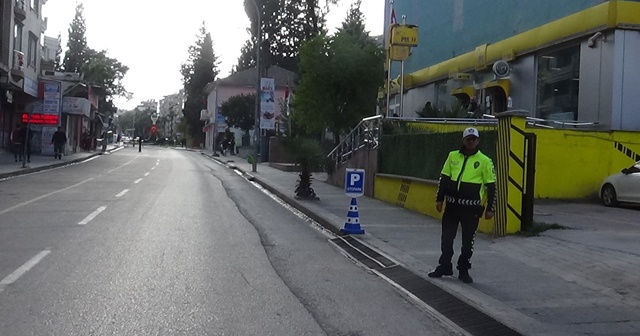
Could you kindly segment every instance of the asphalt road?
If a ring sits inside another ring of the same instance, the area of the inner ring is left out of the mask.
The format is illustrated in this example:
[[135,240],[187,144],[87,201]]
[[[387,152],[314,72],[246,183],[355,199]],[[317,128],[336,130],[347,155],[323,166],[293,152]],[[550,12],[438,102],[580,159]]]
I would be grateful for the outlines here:
[[347,259],[327,242],[327,235],[279,204],[258,188],[234,172],[197,153],[181,150],[147,147],[141,152],[128,148],[78,164],[0,182],[0,335],[363,335],[450,335],[451,331],[384,281]]

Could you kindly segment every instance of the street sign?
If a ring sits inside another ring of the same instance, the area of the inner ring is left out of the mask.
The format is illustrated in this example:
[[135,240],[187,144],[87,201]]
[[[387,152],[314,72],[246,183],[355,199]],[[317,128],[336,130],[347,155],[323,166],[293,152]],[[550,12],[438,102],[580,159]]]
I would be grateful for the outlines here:
[[358,197],[364,195],[364,191],[365,169],[353,169],[347,168],[345,172],[345,195],[352,197]]

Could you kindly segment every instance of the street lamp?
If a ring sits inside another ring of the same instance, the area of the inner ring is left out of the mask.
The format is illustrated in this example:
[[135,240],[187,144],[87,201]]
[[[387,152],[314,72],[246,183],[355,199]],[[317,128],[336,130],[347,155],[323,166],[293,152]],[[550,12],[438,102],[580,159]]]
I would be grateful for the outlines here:
[[256,82],[255,113],[254,136],[254,157],[252,161],[252,172],[257,172],[258,148],[259,143],[260,123],[260,61],[261,35],[261,19],[260,10],[255,0],[250,0],[254,5],[256,10],[257,20],[257,29],[256,62]]

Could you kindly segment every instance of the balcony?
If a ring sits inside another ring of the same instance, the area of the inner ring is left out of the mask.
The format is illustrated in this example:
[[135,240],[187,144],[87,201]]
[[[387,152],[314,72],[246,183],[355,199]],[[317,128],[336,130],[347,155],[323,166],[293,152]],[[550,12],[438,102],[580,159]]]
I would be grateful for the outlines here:
[[17,82],[18,81],[24,78],[24,70],[23,72],[24,64],[24,57],[25,57],[23,52],[16,50],[14,50],[13,61],[13,65],[11,69],[11,76],[13,80]]
[[25,0],[15,0],[14,12],[16,20],[21,22],[25,20],[27,15],[26,8],[26,4]]

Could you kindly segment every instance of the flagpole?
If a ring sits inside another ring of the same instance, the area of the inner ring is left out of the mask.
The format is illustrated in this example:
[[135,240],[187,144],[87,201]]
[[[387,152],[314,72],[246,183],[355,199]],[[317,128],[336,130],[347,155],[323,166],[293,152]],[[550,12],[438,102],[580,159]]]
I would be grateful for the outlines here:
[[[405,62],[403,59],[401,62],[401,66],[400,95],[400,103],[399,107],[400,111],[399,115],[404,118],[403,107],[404,109],[404,104],[403,100],[404,96],[404,80]],[[406,25],[406,15],[402,15],[402,25]]]
[[[389,117],[390,111],[390,98],[391,76],[391,67],[392,63],[391,56],[391,30],[389,27],[387,33],[388,34],[387,39],[387,56],[388,60],[387,67],[387,84],[386,101],[387,99],[386,106],[385,117]],[[390,17],[389,26],[390,28],[393,23],[395,16],[393,6],[394,0],[389,0],[390,14],[389,19]]]

